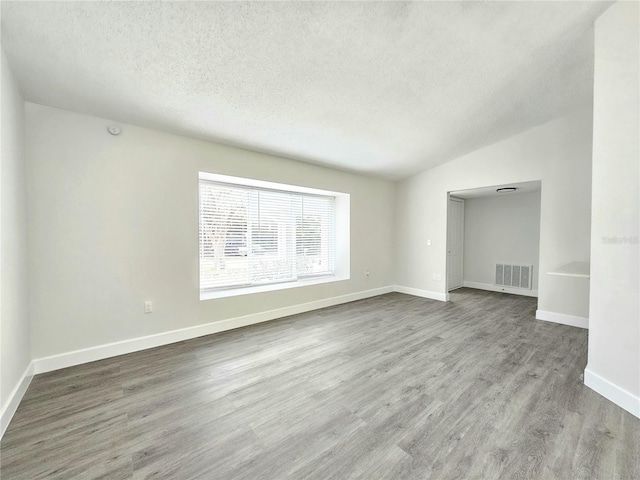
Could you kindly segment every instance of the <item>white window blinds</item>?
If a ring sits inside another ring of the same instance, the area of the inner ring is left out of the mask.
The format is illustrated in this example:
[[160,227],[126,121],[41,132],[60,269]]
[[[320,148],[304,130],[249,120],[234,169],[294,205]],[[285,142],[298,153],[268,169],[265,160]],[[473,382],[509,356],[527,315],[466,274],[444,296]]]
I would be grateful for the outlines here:
[[210,181],[201,179],[199,191],[200,217],[200,290],[225,289],[283,282],[292,282],[304,277],[334,274],[335,212],[335,197],[322,196]]

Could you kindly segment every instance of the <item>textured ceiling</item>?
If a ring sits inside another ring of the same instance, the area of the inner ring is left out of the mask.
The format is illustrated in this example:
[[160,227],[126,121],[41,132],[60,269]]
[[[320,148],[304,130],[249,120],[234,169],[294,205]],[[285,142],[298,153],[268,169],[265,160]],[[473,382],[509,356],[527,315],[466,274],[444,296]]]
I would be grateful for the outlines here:
[[589,102],[592,94],[592,23],[611,2],[490,2],[354,3],[92,2],[2,2],[2,43],[26,99],[30,101],[334,167],[395,179],[415,173],[563,114]]

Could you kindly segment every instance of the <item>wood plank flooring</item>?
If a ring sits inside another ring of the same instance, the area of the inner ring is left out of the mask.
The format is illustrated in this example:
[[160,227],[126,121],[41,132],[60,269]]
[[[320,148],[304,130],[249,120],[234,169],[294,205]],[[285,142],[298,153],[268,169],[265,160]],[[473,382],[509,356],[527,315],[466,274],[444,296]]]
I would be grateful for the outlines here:
[[1,443],[1,480],[22,479],[348,479],[640,479],[640,421],[581,384],[581,375],[586,363],[587,331],[534,320],[536,299],[467,289],[452,292],[452,302],[444,303],[394,293],[219,334],[40,375],[35,377]]

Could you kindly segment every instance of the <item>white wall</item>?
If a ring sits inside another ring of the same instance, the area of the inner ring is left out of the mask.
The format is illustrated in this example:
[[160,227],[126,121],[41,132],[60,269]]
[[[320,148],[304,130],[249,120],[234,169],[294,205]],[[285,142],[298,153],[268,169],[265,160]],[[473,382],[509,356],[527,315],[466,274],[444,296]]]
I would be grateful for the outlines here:
[[538,266],[540,234],[540,192],[518,194],[520,193],[465,199],[464,245],[464,281],[493,286],[495,271],[495,263],[500,262],[529,265],[533,265],[532,280],[532,290],[538,290]]
[[[394,183],[388,182],[124,124],[118,137],[107,134],[106,127],[116,122],[29,103],[26,104],[26,134],[28,173],[30,273],[33,356],[37,358],[236,317],[393,285],[393,220]],[[200,301],[198,279],[198,171],[240,176],[348,193],[351,197],[351,280],[246,296]],[[143,301],[154,301],[154,313],[143,314]],[[364,270],[372,271],[367,279]]]
[[638,64],[640,36],[638,2],[617,2],[596,21],[595,50],[592,234],[591,247],[591,288],[589,354],[588,366],[585,376],[586,383],[640,417],[640,342],[639,221],[640,213],[639,156],[640,128],[638,110],[640,104]]
[[[431,280],[434,273],[446,279],[446,226],[447,192],[487,186],[538,180],[542,180],[539,269],[541,273],[538,285],[540,310],[582,317],[588,316],[588,281],[545,275],[549,270],[571,261],[585,261],[589,260],[590,238],[592,108],[588,106],[569,115],[557,119],[495,144],[486,147],[404,180],[398,184],[396,199],[396,243],[397,281],[399,285],[430,292],[445,293],[445,282]],[[427,247],[427,239],[432,239],[432,245]]]
[[10,404],[16,389],[21,387],[21,380],[31,360],[30,334],[28,308],[27,227],[26,184],[24,153],[24,103],[4,53],[1,52],[1,126],[0,203],[0,260],[1,264],[0,287],[0,335],[1,339],[0,402],[2,413],[2,432],[13,411],[5,417],[6,410],[12,408]]

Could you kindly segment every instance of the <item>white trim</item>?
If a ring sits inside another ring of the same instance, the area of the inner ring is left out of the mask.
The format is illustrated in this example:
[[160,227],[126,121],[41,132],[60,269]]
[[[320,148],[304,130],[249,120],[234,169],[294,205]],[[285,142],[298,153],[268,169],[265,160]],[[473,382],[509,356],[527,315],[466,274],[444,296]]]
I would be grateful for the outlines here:
[[630,392],[616,385],[610,381],[590,370],[588,364],[584,371],[584,384],[588,387],[638,418],[640,418],[640,397],[634,395]]
[[302,279],[297,281],[289,282],[277,283],[239,288],[235,288],[220,290],[200,291],[200,301],[251,294],[288,289],[294,288],[341,281],[345,281],[350,279],[349,275],[345,276],[331,275],[316,278]]
[[9,396],[8,400],[2,410],[0,417],[0,438],[2,438],[14,415],[24,395],[34,376],[34,364],[32,361],[27,367],[17,384]]
[[534,297],[538,297],[538,290],[532,290],[509,287],[502,286],[498,286],[491,284],[475,282],[465,281],[464,280],[463,285],[465,287],[496,292],[520,295]]
[[418,289],[410,287],[396,285],[393,287],[393,291],[397,292],[411,295],[445,302],[449,300],[449,294]]
[[536,319],[580,328],[588,329],[589,320],[587,317],[583,317],[559,313],[539,310],[536,310]]
[[33,360],[34,373],[37,374],[81,364],[173,343],[267,321],[358,300],[393,292],[392,286],[378,288],[281,308],[223,320],[206,324],[115,342]]

